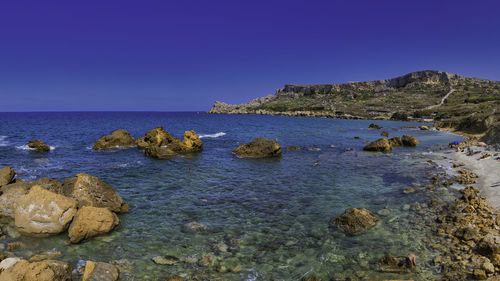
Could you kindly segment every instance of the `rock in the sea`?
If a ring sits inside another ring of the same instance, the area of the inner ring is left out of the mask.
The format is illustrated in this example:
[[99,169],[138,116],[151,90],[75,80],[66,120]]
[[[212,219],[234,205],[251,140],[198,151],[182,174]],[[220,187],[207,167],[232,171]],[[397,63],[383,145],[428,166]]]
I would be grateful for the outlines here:
[[181,232],[192,233],[197,233],[204,232],[208,230],[208,227],[204,224],[194,221],[184,224],[181,229],[183,231]]
[[48,236],[60,233],[67,229],[76,212],[76,201],[59,194],[47,190],[39,186],[33,186],[29,192],[18,199],[15,205],[14,217],[15,225],[19,232],[26,235],[40,237]]
[[264,138],[256,138],[251,142],[247,144],[243,144],[238,146],[237,148],[232,151],[235,154],[240,157],[257,158],[271,157],[280,156],[282,152],[282,148],[281,147],[276,140],[271,140]]
[[388,137],[389,137],[389,132],[385,131],[384,130],[381,134],[381,136]]
[[363,150],[368,151],[386,152],[390,152],[392,149],[392,148],[388,140],[384,138],[380,138],[382,139],[379,139],[370,143],[363,148]]
[[153,158],[162,159],[170,159],[179,156],[178,154],[168,147],[149,146],[145,148],[145,155]]
[[103,150],[110,149],[118,147],[131,147],[137,145],[137,141],[132,137],[128,131],[121,129],[114,131],[111,135],[107,135],[102,137],[96,141],[93,147],[94,150]]
[[402,146],[403,144],[400,138],[398,137],[394,137],[389,139],[389,144],[393,147]]
[[94,262],[89,260],[86,263],[83,277],[81,281],[115,281],[119,279],[119,271],[117,267],[111,264],[102,262]]
[[157,264],[164,265],[173,265],[178,263],[179,261],[180,263],[180,259],[174,256],[173,256],[167,255],[169,256],[156,256],[151,259]]
[[491,257],[495,255],[500,254],[500,235],[488,234],[487,235],[483,237],[477,245],[477,252],[485,256]]
[[367,127],[370,129],[381,129],[384,128],[376,124],[372,123]]
[[175,141],[180,141],[179,139],[173,136],[166,131],[165,131],[163,127],[159,127],[155,128],[147,132],[144,137],[139,138],[137,143],[138,143],[139,148],[144,149],[149,146],[153,146],[158,147],[167,145]]
[[33,139],[28,142],[28,147],[35,149],[35,151],[42,152],[46,152],[50,151],[50,147],[42,141],[41,140],[37,140]]
[[81,173],[83,174],[78,174],[74,177],[66,179],[63,183],[63,191],[64,195],[74,199],[78,202],[78,207],[86,206],[101,207],[107,208],[114,212],[124,212],[128,211],[129,207],[112,187],[98,178],[90,175]]
[[415,136],[407,135],[403,135],[401,138],[402,144],[405,146],[415,147],[416,146],[421,142],[414,137]]
[[333,219],[333,222],[341,229],[355,235],[365,233],[376,225],[379,220],[377,217],[368,210],[363,208],[348,208],[344,213],[337,217]]
[[201,151],[203,148],[203,143],[196,133],[194,133],[196,132],[192,130],[190,131],[186,131],[184,134],[184,139],[182,142],[178,141],[174,141],[168,146],[172,151],[177,152],[182,152],[184,153]]
[[2,271],[0,275],[0,281],[72,281],[72,267],[68,264],[64,262],[52,260],[47,260],[39,262],[33,262],[31,263],[25,260],[20,260],[13,265]]
[[0,186],[6,185],[13,181],[15,174],[14,170],[10,167],[9,168],[8,166],[1,169],[0,170]]
[[431,129],[427,126],[423,125],[419,127],[421,131],[422,130],[427,130]]
[[108,233],[118,226],[120,222],[116,214],[105,208],[100,208],[88,206],[84,206],[78,210],[69,228],[68,232],[71,243],[78,243],[86,239]]

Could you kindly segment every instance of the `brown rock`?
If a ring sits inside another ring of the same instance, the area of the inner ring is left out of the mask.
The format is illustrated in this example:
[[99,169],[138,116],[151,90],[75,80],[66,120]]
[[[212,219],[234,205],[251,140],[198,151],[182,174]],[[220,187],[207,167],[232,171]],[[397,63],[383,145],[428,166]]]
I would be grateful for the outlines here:
[[132,137],[128,131],[121,129],[114,131],[111,135],[107,135],[102,137],[96,141],[93,147],[94,150],[103,150],[110,149],[118,147],[131,147],[137,145],[137,141]]
[[243,144],[238,146],[237,148],[232,151],[235,154],[240,157],[253,158],[260,158],[281,156],[282,151],[281,147],[276,140],[271,140],[264,138],[256,138],[251,142],[247,144]]
[[341,229],[355,235],[365,233],[376,225],[379,220],[376,216],[366,209],[362,208],[348,208],[344,213],[337,217],[333,219],[333,222]]
[[420,143],[421,142],[414,137],[415,136],[407,135],[403,135],[401,138],[402,144],[405,146],[415,147],[416,145]]
[[390,139],[389,140],[389,144],[393,147],[402,146],[403,144],[400,138],[398,137],[394,137]]
[[84,206],[78,210],[68,230],[70,241],[72,243],[78,243],[86,239],[108,233],[119,225],[119,220],[116,214],[105,208],[100,208],[88,206]]
[[145,155],[151,157],[159,159],[170,159],[179,156],[178,154],[168,147],[146,146],[145,151]]
[[381,134],[381,136],[388,137],[389,137],[389,132],[385,131],[384,130]]
[[21,260],[1,272],[0,277],[0,281],[72,281],[72,269],[70,265],[63,262],[52,260],[48,260],[30,263],[25,260]]
[[487,234],[487,235],[483,237],[480,241],[477,246],[477,251],[481,254],[490,257],[495,255],[500,254],[500,237],[499,235]]
[[31,187],[28,183],[24,182],[18,182],[20,183],[15,183],[3,186],[0,189],[1,194],[0,199],[0,215],[12,218],[14,218],[14,212],[16,203],[19,198],[27,193]]
[[392,148],[388,140],[384,138],[380,138],[382,139],[379,139],[370,143],[363,148],[363,150],[368,151],[386,152],[390,152],[392,149]]
[[474,269],[473,273],[474,279],[479,280],[486,280],[487,278],[486,272],[482,269]]
[[14,170],[10,167],[9,168],[8,166],[1,169],[0,170],[0,186],[6,185],[12,182],[13,178],[14,178],[15,174]]
[[138,144],[139,148],[144,149],[149,146],[154,146],[158,147],[167,145],[175,141],[180,141],[179,139],[173,136],[167,132],[161,126],[156,128],[155,128],[147,132],[144,137],[138,139]]
[[78,202],[78,207],[86,206],[101,207],[107,208],[114,212],[123,212],[127,211],[129,207],[112,187],[98,178],[87,174],[77,174],[75,177],[66,179],[63,183],[63,191],[64,195],[74,199]]
[[384,128],[380,126],[373,123],[372,123],[367,127],[370,129],[381,129]]
[[119,276],[119,271],[117,267],[113,265],[108,263],[100,262],[87,261],[86,264],[84,273],[82,281],[114,281],[118,280]]
[[176,152],[180,152],[184,153],[201,151],[203,148],[203,142],[199,138],[195,131],[186,131],[184,135],[184,140],[181,142],[177,139],[171,142],[167,147],[173,151]]
[[14,218],[16,227],[20,233],[30,236],[42,237],[60,233],[67,229],[76,212],[76,201],[74,200],[47,190],[39,186],[33,186],[29,192],[18,199],[15,205]]
[[39,152],[46,152],[50,151],[50,147],[42,141],[41,140],[37,140],[33,139],[35,140],[30,140],[28,143],[28,147],[32,148]]

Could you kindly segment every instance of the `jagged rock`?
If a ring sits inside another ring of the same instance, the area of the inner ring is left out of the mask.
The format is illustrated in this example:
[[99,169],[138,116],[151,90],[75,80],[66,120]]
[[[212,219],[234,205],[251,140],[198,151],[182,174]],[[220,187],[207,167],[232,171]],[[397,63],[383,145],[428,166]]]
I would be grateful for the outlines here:
[[0,186],[6,185],[10,183],[13,179],[15,175],[15,171],[12,168],[7,166],[1,169],[0,170]]
[[363,208],[348,208],[344,213],[337,217],[333,219],[333,222],[341,229],[349,233],[354,235],[361,234],[366,232],[375,226],[379,220],[377,217],[368,210]]
[[381,129],[384,128],[376,124],[372,123],[367,127],[370,129]]
[[43,237],[60,233],[67,229],[76,212],[76,201],[59,194],[47,190],[39,186],[33,186],[27,194],[21,196],[15,204],[14,216],[15,226],[20,233],[30,236]]
[[240,157],[256,158],[273,157],[280,156],[282,152],[282,148],[281,147],[276,140],[271,140],[264,138],[256,138],[251,142],[247,144],[243,144],[238,146],[237,148],[232,151],[235,154]]
[[403,144],[400,138],[398,137],[394,137],[389,139],[389,144],[393,147],[402,146]]
[[96,141],[93,147],[94,150],[103,150],[110,149],[118,147],[129,147],[137,145],[137,141],[132,137],[128,131],[121,129],[114,131],[111,135],[107,135],[102,137]]
[[120,222],[116,214],[105,208],[100,208],[88,206],[84,206],[78,210],[69,228],[68,232],[71,243],[78,243],[86,239],[108,233],[118,226]]
[[480,241],[477,246],[477,251],[481,254],[485,256],[489,256],[490,257],[495,255],[500,254],[500,237],[499,235],[487,234],[487,235],[483,237]]
[[138,144],[139,148],[144,149],[147,147],[152,146],[158,147],[163,146],[165,146],[173,142],[178,141],[180,142],[180,140],[164,130],[164,128],[160,126],[160,127],[155,128],[147,132],[144,137],[138,139]]
[[25,260],[20,260],[0,273],[0,281],[72,281],[72,269],[70,265],[61,261],[49,260],[38,262],[33,262],[31,263]]
[[389,152],[393,149],[392,148],[388,140],[384,138],[380,138],[382,139],[379,139],[370,143],[363,148],[363,150],[368,151],[388,152]]
[[389,137],[389,132],[385,131],[384,130],[381,134],[381,136],[388,137]]
[[145,155],[153,158],[162,159],[170,159],[179,156],[178,154],[168,147],[149,146],[145,148]]
[[415,136],[407,135],[403,135],[401,139],[403,145],[406,146],[414,147],[421,142],[414,137]]
[[201,151],[203,148],[203,142],[199,138],[195,131],[186,131],[184,134],[184,139],[182,142],[178,141],[173,141],[170,145],[166,146],[172,150],[172,151],[177,152],[181,152],[185,153],[190,152],[194,152]]
[[64,195],[74,199],[77,201],[79,207],[85,206],[102,207],[110,209],[111,211],[119,213],[128,211],[129,207],[112,187],[98,178],[90,175],[81,173],[83,174],[78,174],[74,177],[66,179],[63,183],[63,191]]
[[86,262],[85,269],[82,281],[117,281],[119,277],[119,271],[117,267],[111,264],[102,262],[94,262],[90,260]]
[[50,151],[50,147],[42,141],[41,140],[37,140],[33,139],[35,140],[30,140],[28,143],[28,147],[32,148],[39,152],[46,152]]

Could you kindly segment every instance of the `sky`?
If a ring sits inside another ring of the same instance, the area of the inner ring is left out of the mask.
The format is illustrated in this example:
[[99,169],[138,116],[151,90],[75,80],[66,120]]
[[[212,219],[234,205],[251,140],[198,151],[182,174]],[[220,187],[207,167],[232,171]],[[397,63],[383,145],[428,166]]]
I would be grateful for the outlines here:
[[230,1],[109,0],[63,1],[0,1],[0,111],[206,111],[217,101],[240,103],[273,93],[285,84],[337,83],[391,78],[415,71],[431,69],[500,81],[500,0],[468,1],[400,1],[367,1],[345,0],[314,1],[274,0]]

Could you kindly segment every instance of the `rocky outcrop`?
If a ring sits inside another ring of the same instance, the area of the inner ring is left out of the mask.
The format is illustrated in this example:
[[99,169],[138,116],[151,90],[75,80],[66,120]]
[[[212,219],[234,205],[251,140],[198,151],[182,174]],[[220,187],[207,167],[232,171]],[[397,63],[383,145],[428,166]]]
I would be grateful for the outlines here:
[[366,232],[375,226],[379,220],[376,216],[366,209],[362,208],[348,208],[344,213],[337,217],[333,219],[334,224],[338,226],[341,229],[349,233],[354,235],[361,234]]
[[402,144],[405,146],[414,147],[418,145],[421,142],[414,137],[415,136],[407,135],[403,135],[401,138]]
[[148,156],[159,159],[168,159],[179,156],[177,153],[185,153],[201,151],[203,148],[203,143],[196,133],[193,131],[185,131],[183,141],[173,136],[164,130],[163,127],[158,127],[146,133],[145,137],[138,139],[138,146],[144,150],[146,156]]
[[94,150],[104,150],[111,149],[119,147],[131,147],[137,145],[137,141],[132,137],[128,131],[121,129],[114,131],[111,135],[107,135],[102,137],[96,141],[93,147]]
[[276,140],[271,140],[264,138],[256,138],[251,142],[247,144],[243,144],[238,146],[237,148],[232,151],[235,154],[240,157],[255,158],[274,157],[282,155],[282,149]]
[[180,141],[179,139],[171,135],[171,134],[164,130],[164,128],[160,126],[149,131],[145,134],[145,136],[138,139],[138,144],[139,148],[144,149],[151,146],[156,147],[166,146],[167,145],[173,142]]
[[178,141],[174,141],[168,146],[172,151],[176,152],[180,152],[184,153],[201,151],[203,148],[203,143],[196,133],[192,130],[193,131],[186,131],[184,134],[184,139],[182,142]]
[[34,149],[39,152],[46,152],[50,151],[50,147],[42,141],[41,140],[37,140],[33,139],[35,140],[30,140],[27,145],[31,148]]
[[108,233],[118,226],[120,222],[116,214],[105,208],[101,208],[86,206],[84,206],[78,210],[69,228],[68,232],[71,243],[78,243],[86,239]]
[[363,148],[363,150],[367,151],[384,152],[389,152],[393,149],[392,148],[388,140],[384,138],[380,138],[382,139],[379,139],[370,143]]
[[0,171],[0,186],[2,186],[10,183],[13,179],[15,175],[15,174],[14,170],[10,167],[6,166],[8,167],[1,168]]
[[63,183],[63,194],[76,200],[78,207],[89,206],[107,208],[114,212],[126,212],[129,208],[117,192],[109,185],[98,178],[87,174],[78,174],[74,177],[66,179]]
[[107,263],[101,262],[87,261],[85,267],[84,273],[82,281],[117,281],[119,278],[119,272],[118,268],[114,265]]
[[146,156],[147,156],[158,159],[170,159],[179,156],[178,154],[168,147],[150,146],[146,147],[144,151]]
[[31,263],[25,260],[20,260],[13,265],[7,268],[0,273],[0,281],[72,281],[72,269],[70,265],[63,262],[52,260],[47,260],[39,262],[33,262]]
[[74,200],[47,190],[39,186],[33,186],[28,193],[20,197],[15,203],[15,208],[14,215],[15,225],[19,232],[26,235],[40,237],[48,236],[60,233],[67,229],[76,212],[76,201]]
[[394,137],[389,139],[389,143],[391,146],[392,147],[402,146],[403,144],[400,138],[398,137]]
[[372,123],[367,127],[370,129],[381,129],[384,128],[376,124]]

